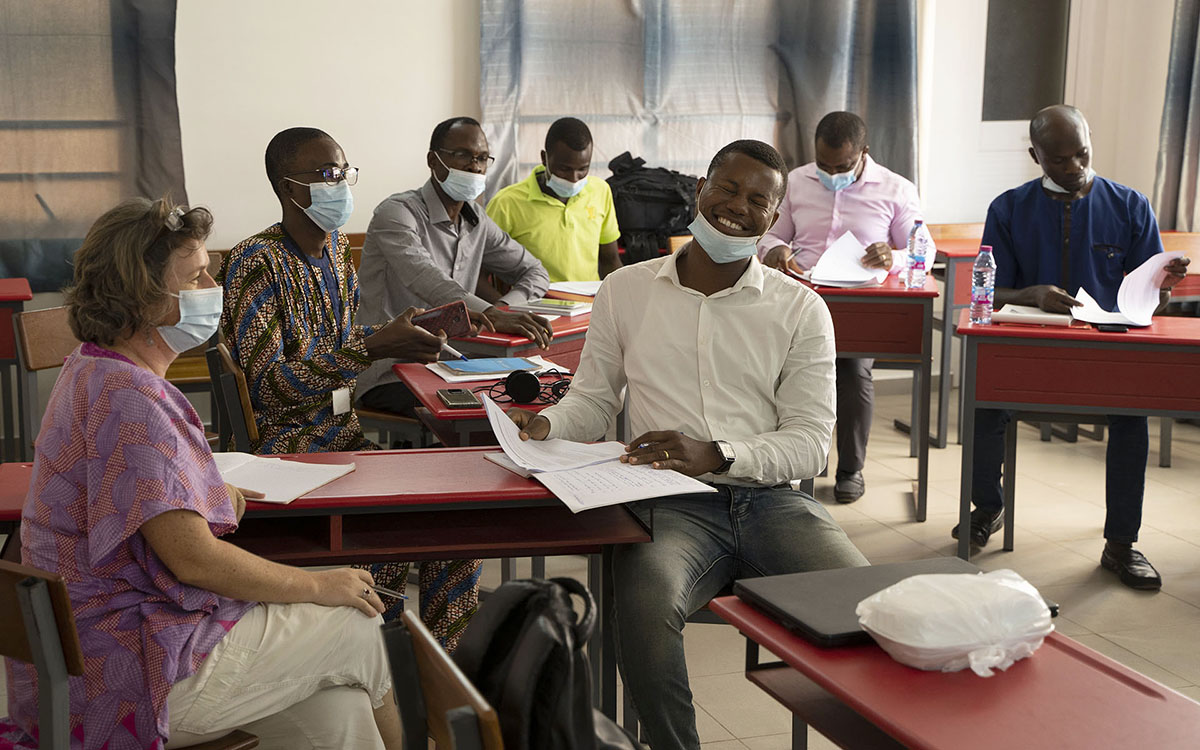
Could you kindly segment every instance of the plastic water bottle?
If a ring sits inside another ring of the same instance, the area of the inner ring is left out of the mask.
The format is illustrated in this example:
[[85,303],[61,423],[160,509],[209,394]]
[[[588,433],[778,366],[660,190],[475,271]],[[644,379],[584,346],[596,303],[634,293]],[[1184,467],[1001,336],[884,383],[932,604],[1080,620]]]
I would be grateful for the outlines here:
[[926,276],[928,255],[930,240],[927,231],[923,231],[923,224],[922,220],[916,220],[910,232],[907,245],[908,261],[908,266],[905,278],[905,287],[911,289],[919,289],[924,287]]
[[990,324],[993,310],[996,265],[992,252],[992,246],[982,245],[973,266],[970,317],[972,324]]

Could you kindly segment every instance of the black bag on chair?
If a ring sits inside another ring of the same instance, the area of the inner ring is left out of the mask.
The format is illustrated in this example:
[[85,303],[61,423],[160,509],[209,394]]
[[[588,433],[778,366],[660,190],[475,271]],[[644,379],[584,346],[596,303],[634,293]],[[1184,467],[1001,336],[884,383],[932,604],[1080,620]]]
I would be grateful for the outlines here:
[[613,175],[607,179],[613,195],[614,207],[622,234],[621,243],[626,252],[626,263],[634,263],[658,257],[661,250],[667,250],[669,236],[690,234],[688,227],[695,215],[695,195],[698,178],[660,167],[646,167],[643,159],[632,157],[629,152],[624,152],[608,163]]
[[[472,618],[453,655],[453,659],[498,713],[506,750],[633,750],[643,747],[607,717],[592,708],[590,668],[583,649],[594,629],[596,608],[590,592],[575,579],[557,578],[550,580],[519,580],[507,582],[489,595]],[[572,595],[578,596],[584,603],[583,616],[577,616],[572,607]]]

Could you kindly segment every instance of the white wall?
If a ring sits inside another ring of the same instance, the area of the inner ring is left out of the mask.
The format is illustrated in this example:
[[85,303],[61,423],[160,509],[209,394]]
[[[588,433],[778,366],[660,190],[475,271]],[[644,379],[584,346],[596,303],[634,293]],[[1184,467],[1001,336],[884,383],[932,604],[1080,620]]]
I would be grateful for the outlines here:
[[392,193],[417,187],[429,176],[424,161],[430,132],[436,123],[453,115],[479,116],[479,0],[289,0],[285,3],[238,0],[196,0],[179,4],[176,37],[176,73],[184,164],[189,201],[210,207],[217,222],[208,246],[225,249],[279,219],[280,208],[265,176],[262,154],[271,136],[288,127],[304,125],[325,129],[341,144],[350,162],[362,170],[355,192],[356,210],[346,229],[353,232],[365,231],[375,205]]
[[[1027,123],[981,123],[987,0],[923,0],[922,10],[933,17],[925,21],[926,34],[933,34],[932,45],[926,39],[921,49],[933,48],[931,71],[923,78],[933,86],[928,135],[921,144],[926,164],[921,188],[927,220],[931,222],[982,222],[991,199],[1005,190],[1041,173],[1028,156]],[[1093,134],[1094,166],[1099,173],[1149,195],[1152,191],[1172,21],[1173,0],[1073,0],[1072,5],[1065,101],[1079,107],[1089,119]]]

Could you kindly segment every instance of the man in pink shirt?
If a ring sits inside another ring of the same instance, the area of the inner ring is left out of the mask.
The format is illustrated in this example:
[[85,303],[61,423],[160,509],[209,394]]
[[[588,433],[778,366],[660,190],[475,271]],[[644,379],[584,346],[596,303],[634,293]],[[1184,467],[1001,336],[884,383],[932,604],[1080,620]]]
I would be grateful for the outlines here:
[[[759,255],[765,265],[787,272],[812,268],[827,247],[849,230],[866,246],[863,265],[895,272],[892,250],[905,247],[914,221],[921,218],[918,194],[913,183],[870,159],[865,122],[858,116],[848,112],[832,112],[823,117],[815,131],[815,161],[790,172],[786,196],[780,207],[778,220],[759,242]],[[834,495],[839,502],[852,503],[866,492],[862,474],[873,408],[872,359],[837,358],[836,363],[838,462]]]

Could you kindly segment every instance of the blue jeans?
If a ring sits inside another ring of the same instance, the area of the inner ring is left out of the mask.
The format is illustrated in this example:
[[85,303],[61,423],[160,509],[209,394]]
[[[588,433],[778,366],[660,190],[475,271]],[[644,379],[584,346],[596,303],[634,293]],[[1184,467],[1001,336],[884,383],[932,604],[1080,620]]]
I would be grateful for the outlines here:
[[[1106,519],[1103,536],[1108,540],[1121,543],[1136,543],[1140,527],[1149,444],[1148,421],[1146,417],[1108,415],[1109,430],[1106,452]],[[1004,432],[1014,413],[1008,410],[980,409],[976,411],[972,481],[972,499],[976,507],[996,513],[1003,508],[1001,479],[1004,450]]]
[[653,543],[618,546],[613,557],[617,649],[622,677],[654,750],[699,749],[682,633],[686,617],[702,607],[736,579],[869,564],[821,504],[809,496],[786,488],[751,488],[717,485],[719,492],[675,496],[638,502],[629,506],[653,531]]

